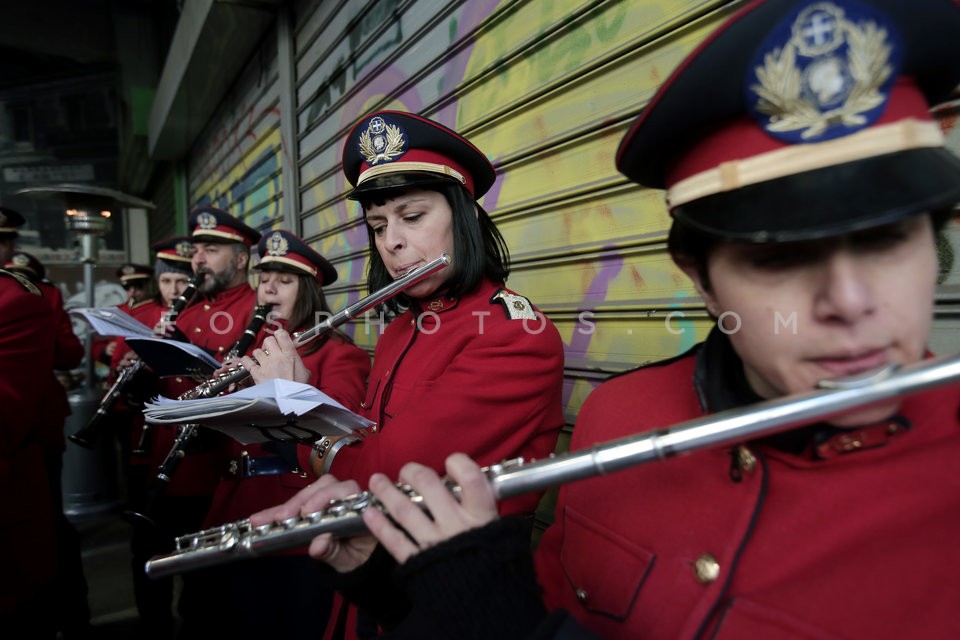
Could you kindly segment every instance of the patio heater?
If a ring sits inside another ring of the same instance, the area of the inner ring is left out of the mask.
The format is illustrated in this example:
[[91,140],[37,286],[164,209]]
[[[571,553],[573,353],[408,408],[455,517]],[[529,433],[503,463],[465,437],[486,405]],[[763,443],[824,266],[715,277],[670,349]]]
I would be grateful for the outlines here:
[[[55,184],[21,189],[16,194],[58,202],[65,216],[66,226],[78,239],[83,272],[87,307],[95,307],[94,270],[98,261],[101,238],[111,230],[112,220],[126,208],[156,209],[153,203],[113,189],[80,184]],[[113,438],[103,438],[95,449],[85,449],[68,441],[64,459],[62,480],[65,513],[71,517],[80,517],[108,510],[120,504],[116,444]],[[92,355],[93,332],[88,330],[85,341],[85,374],[83,386],[68,393],[72,412],[65,425],[66,434],[76,433],[87,424],[98,407],[102,394],[96,383],[95,363]]]

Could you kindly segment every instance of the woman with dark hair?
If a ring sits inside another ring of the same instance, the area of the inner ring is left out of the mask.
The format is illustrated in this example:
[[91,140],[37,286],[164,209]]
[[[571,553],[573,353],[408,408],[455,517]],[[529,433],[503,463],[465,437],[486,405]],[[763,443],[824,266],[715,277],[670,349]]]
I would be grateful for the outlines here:
[[[473,291],[484,278],[494,282],[505,282],[509,274],[509,250],[501,234],[486,211],[462,188],[455,185],[441,183],[430,186],[429,190],[438,192],[445,197],[451,208],[453,230],[453,254],[458,256],[451,273],[444,278],[447,295],[454,297]],[[372,251],[368,279],[369,291],[375,291],[394,281],[379,252]],[[401,188],[387,188],[367,194],[359,194],[357,198],[363,210],[367,211],[374,207],[380,207],[404,194],[405,190]],[[404,292],[384,304],[391,311],[398,312],[410,306],[412,298]],[[367,226],[371,249],[376,247],[376,231],[374,226]]]
[[[373,292],[446,252],[453,262],[384,303],[393,320],[367,318],[367,326],[382,328],[361,413],[377,424],[372,435],[362,439],[355,435],[325,438],[311,446],[300,445],[301,468],[363,482],[372,472],[395,473],[406,462],[415,458],[439,470],[448,452],[466,450],[488,465],[517,455],[536,459],[552,452],[563,419],[561,405],[563,362],[562,342],[553,324],[526,299],[504,287],[509,271],[509,253],[503,237],[477,200],[494,183],[495,173],[487,158],[464,138],[443,126],[407,112],[382,111],[363,118],[348,137],[343,156],[344,173],[354,187],[348,197],[359,202],[368,228],[371,253],[367,284]],[[284,346],[290,337],[280,332],[252,354],[262,367],[297,360]],[[506,511],[532,513],[538,496],[527,496],[507,504]],[[464,417],[482,417],[477,426],[464,427]],[[256,373],[254,360],[244,360]]]
[[[329,479],[315,483],[286,504],[258,515],[262,519],[286,517],[323,506],[311,502],[312,493],[335,477],[365,483],[374,471],[395,475],[404,463],[415,459],[439,471],[444,459],[453,451],[466,451],[486,465],[516,457],[543,458],[552,452],[564,420],[562,412],[563,348],[557,329],[530,301],[505,287],[510,265],[507,246],[495,225],[477,201],[493,184],[496,173],[485,155],[465,139],[443,126],[407,112],[383,111],[364,117],[348,136],[343,155],[344,173],[354,188],[348,197],[359,202],[370,236],[369,288],[375,290],[446,253],[453,263],[421,281],[387,303],[388,310],[395,315],[379,336],[362,414],[377,424],[368,437],[323,438],[311,447],[299,446],[301,466]],[[532,515],[541,496],[530,494],[501,504],[502,513]],[[255,358],[278,356],[271,345],[270,356],[255,351]]]

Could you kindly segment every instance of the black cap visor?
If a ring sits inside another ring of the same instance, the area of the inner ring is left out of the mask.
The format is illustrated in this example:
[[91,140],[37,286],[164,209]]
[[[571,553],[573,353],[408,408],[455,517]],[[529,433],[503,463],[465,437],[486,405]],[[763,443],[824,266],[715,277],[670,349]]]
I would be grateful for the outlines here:
[[828,237],[888,224],[919,213],[948,209],[960,201],[960,160],[944,148],[920,148],[879,156],[796,174],[720,193],[677,206],[671,211],[677,222],[694,230],[725,239],[759,243],[790,242]]

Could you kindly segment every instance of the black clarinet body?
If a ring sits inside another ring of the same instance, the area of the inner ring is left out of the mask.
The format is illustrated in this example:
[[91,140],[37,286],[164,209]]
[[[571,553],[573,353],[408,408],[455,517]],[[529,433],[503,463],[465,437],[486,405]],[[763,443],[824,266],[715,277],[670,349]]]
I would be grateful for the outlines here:
[[[158,467],[156,476],[148,499],[146,513],[152,512],[152,503],[163,494],[181,462],[188,453],[191,444],[195,442],[199,433],[199,424],[183,424],[178,427],[176,436],[173,444],[165,457]],[[244,331],[227,353],[226,358],[233,358],[245,355],[252,345],[263,326],[273,305],[267,304],[255,307],[252,317]],[[150,515],[135,513],[131,515],[139,519],[151,521]],[[182,395],[179,399],[184,399]]]

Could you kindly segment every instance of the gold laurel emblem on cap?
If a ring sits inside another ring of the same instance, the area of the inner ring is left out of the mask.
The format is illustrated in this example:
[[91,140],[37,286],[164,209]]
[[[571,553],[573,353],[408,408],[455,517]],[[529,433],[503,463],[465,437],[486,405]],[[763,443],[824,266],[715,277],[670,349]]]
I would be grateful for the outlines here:
[[267,245],[267,253],[272,256],[282,256],[287,254],[289,250],[289,244],[286,238],[281,233],[274,233],[268,238]]
[[374,165],[382,161],[391,161],[405,152],[406,140],[403,133],[398,126],[387,123],[379,116],[372,118],[366,130],[360,134],[358,146],[360,152],[369,165]]
[[22,254],[15,254],[12,258],[12,262],[14,266],[21,267],[25,267],[29,266],[29,258]]
[[126,265],[122,267],[121,272],[123,275],[129,275],[134,274],[136,270],[133,266],[129,265]]
[[182,257],[191,257],[193,252],[193,248],[192,244],[186,241],[176,243],[175,250],[176,254]]
[[208,212],[203,212],[198,216],[197,221],[199,225],[202,229],[212,229],[216,228],[217,224],[216,216]]
[[[784,46],[765,55],[763,66],[755,69],[759,83],[749,87],[759,98],[756,110],[770,117],[766,128],[773,133],[803,130],[800,137],[807,139],[820,135],[832,124],[863,126],[869,123],[863,113],[883,103],[886,97],[877,90],[891,75],[893,68],[889,63],[891,51],[886,30],[873,22],[865,22],[861,27],[846,19],[843,9],[831,3],[817,3],[798,14],[792,28],[792,36]],[[816,58],[804,68],[797,65],[797,55]],[[840,98],[844,100],[838,107],[821,111],[820,104],[836,103]],[[808,42],[809,30],[815,27],[818,35],[814,45]],[[848,48],[845,58],[834,53],[845,42]]]

